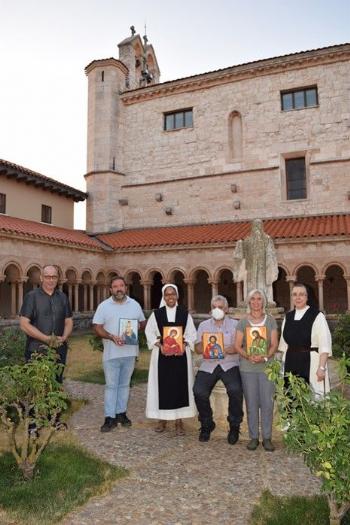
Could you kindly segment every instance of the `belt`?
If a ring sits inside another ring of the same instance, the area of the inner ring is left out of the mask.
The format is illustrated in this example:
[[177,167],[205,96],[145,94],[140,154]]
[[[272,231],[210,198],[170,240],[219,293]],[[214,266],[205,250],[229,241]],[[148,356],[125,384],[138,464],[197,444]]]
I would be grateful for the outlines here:
[[288,346],[288,347],[287,351],[295,353],[296,352],[310,352],[314,351],[318,352],[318,348],[317,347],[301,346]]

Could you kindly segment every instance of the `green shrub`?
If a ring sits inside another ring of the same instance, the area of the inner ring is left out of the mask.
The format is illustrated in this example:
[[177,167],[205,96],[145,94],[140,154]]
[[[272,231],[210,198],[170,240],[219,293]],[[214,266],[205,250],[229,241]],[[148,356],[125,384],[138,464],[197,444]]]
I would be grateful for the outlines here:
[[350,314],[343,314],[338,317],[337,325],[333,333],[333,355],[340,358],[344,352],[348,358],[350,355]]
[[24,363],[24,357],[25,349],[26,337],[24,333],[18,329],[12,328],[6,329],[0,334],[0,367],[8,366],[18,364]]
[[25,480],[32,479],[37,461],[57,428],[56,424],[58,415],[66,408],[67,394],[62,391],[62,386],[57,380],[57,376],[61,371],[62,365],[57,364],[55,351],[49,348],[46,354],[34,354],[29,362],[24,364],[17,364],[0,368],[0,424],[5,430],[7,434],[11,451]]

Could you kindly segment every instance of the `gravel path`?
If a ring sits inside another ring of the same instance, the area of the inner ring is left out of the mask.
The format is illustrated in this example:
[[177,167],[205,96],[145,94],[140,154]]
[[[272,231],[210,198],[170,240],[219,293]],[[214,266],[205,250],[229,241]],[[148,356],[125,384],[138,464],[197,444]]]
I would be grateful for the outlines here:
[[103,421],[103,386],[93,384],[65,381],[66,388],[74,398],[88,399],[90,403],[73,415],[69,426],[83,446],[108,462],[129,468],[130,476],[116,483],[110,492],[105,496],[93,498],[83,507],[72,513],[63,521],[63,525],[97,525],[101,524],[164,525],[246,525],[253,506],[264,489],[268,489],[275,495],[311,495],[319,492],[319,481],[312,477],[300,458],[287,455],[278,434],[273,437],[277,450],[273,453],[266,453],[261,446],[253,453],[246,450],[248,438],[244,424],[239,442],[233,447],[226,442],[226,431],[217,429],[208,443],[199,443],[198,438],[198,422],[194,420],[185,420],[187,434],[182,437],[175,437],[170,431],[157,435],[153,430],[153,423],[144,417],[146,385],[135,386],[131,391],[128,414],[134,423],[130,429],[118,428],[107,434],[102,434],[99,429]]

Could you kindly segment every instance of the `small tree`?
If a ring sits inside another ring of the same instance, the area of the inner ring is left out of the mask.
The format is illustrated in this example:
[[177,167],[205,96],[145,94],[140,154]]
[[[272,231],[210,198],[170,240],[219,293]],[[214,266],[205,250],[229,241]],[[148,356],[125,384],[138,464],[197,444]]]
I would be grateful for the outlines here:
[[32,479],[37,461],[56,429],[57,416],[66,406],[67,394],[62,391],[61,385],[57,380],[57,374],[61,371],[62,365],[57,364],[55,351],[50,348],[46,354],[37,354],[27,363],[23,365],[14,365],[0,368],[0,422],[7,432],[11,451],[26,480]]
[[24,363],[24,353],[25,343],[26,337],[24,333],[18,329],[14,328],[9,328],[0,333],[0,367],[7,366],[15,364]]
[[300,378],[288,373],[289,385],[286,390],[284,383],[284,378],[281,374],[281,364],[277,361],[272,362],[268,367],[266,372],[270,380],[274,381],[276,385],[276,397],[279,410],[281,426],[289,429],[284,435],[284,440],[288,450],[302,454],[306,463],[313,474],[321,478],[322,482],[322,491],[326,494],[330,510],[330,525],[339,525],[343,516],[350,508],[350,401],[345,398],[343,391],[344,384],[349,383],[350,375],[345,371],[350,360],[344,356],[340,362],[340,377],[342,381],[342,389],[332,391],[324,397],[316,400],[309,386]]
[[333,333],[333,343],[332,347],[334,356],[337,357],[341,357],[345,353],[350,359],[350,314],[343,314],[338,317],[337,324]]

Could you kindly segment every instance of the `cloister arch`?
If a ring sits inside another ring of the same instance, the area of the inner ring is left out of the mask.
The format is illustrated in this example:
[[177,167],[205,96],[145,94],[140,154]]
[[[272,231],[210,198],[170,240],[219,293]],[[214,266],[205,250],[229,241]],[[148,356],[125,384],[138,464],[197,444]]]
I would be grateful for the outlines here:
[[290,288],[289,284],[287,280],[288,272],[286,268],[281,265],[278,265],[278,276],[277,280],[273,284],[273,297],[277,307],[283,307],[286,312],[290,310]]
[[217,289],[218,293],[226,298],[228,302],[229,307],[237,307],[237,292],[236,285],[234,282],[233,273],[231,269],[223,267],[219,269],[215,274],[214,281],[217,282]]
[[21,267],[17,262],[11,261],[4,267],[4,272],[2,278],[3,279],[0,283],[0,317],[15,317],[18,313],[22,305],[23,299],[23,275]]
[[210,278],[210,275],[208,271],[204,269],[197,269],[192,273],[194,284],[194,310],[198,313],[208,313],[210,310],[210,306],[212,294],[212,290],[211,286],[209,282]]
[[188,305],[187,288],[185,281],[185,271],[179,268],[173,268],[168,274],[168,282],[175,284],[178,288],[179,296],[178,303],[184,305],[187,309]]
[[306,263],[306,264],[301,265],[297,268],[295,273],[296,275],[296,281],[302,283],[306,285],[308,289],[309,298],[309,302],[314,302],[317,307],[319,302],[318,286],[316,280],[317,271],[313,264]]
[[327,314],[344,313],[348,309],[347,287],[347,283],[344,277],[344,268],[338,264],[330,264],[325,271],[325,277],[323,283],[324,309]]
[[144,307],[144,290],[143,286],[141,282],[141,275],[139,271],[133,270],[129,270],[125,275],[125,279],[127,283],[128,289],[128,295],[132,298],[139,302],[142,308]]

